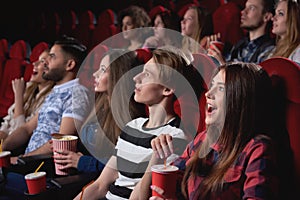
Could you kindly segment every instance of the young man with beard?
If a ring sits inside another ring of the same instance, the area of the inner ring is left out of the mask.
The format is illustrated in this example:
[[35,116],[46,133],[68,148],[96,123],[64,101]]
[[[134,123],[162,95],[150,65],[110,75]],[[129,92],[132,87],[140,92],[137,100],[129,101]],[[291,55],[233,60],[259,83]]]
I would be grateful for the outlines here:
[[271,20],[274,13],[274,7],[275,3],[274,0],[247,0],[244,8],[241,12],[241,22],[240,27],[244,29],[248,32],[247,37],[242,39],[234,45],[229,54],[227,55],[225,60],[217,47],[214,47],[214,49],[209,49],[208,54],[218,59],[220,63],[224,64],[226,59],[227,62],[233,61],[252,62],[257,64],[263,61],[274,47],[275,43],[274,39],[270,37],[270,29],[272,25],[272,21]]
[[[71,134],[77,134],[77,130],[85,118],[89,111],[89,94],[87,88],[80,84],[79,80],[76,76],[82,62],[85,58],[87,54],[86,47],[74,38],[64,36],[61,40],[57,40],[51,48],[43,76],[44,79],[54,81],[56,84],[53,89],[46,98],[38,113],[29,121],[14,131],[5,140],[3,144],[3,149],[13,151],[28,144],[23,156],[28,156],[51,153],[52,151],[50,142],[52,133]],[[12,162],[16,161],[18,157],[15,157]]]

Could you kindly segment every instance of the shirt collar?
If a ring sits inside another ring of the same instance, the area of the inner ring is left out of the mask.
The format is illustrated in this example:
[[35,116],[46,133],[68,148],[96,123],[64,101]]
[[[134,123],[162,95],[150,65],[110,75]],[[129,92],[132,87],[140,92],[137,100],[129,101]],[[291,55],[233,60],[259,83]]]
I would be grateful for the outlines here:
[[249,43],[251,43],[255,45],[259,45],[270,39],[271,38],[267,35],[269,34],[265,34],[253,40],[249,41]]
[[55,90],[60,90],[72,87],[76,84],[79,84],[79,78],[75,78],[77,79],[74,79],[65,83],[58,85],[56,85],[52,88]]

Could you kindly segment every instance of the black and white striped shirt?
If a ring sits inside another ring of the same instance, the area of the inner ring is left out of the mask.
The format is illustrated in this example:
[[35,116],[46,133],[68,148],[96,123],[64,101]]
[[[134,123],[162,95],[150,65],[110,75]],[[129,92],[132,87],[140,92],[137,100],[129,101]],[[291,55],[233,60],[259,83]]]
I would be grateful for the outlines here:
[[[128,123],[122,131],[117,143],[115,150],[115,156],[117,157],[118,179],[114,183],[110,185],[108,193],[106,195],[106,199],[128,199],[133,189],[136,185],[141,179],[145,172],[152,155],[151,140],[161,134],[170,134],[173,138],[174,147],[177,143],[182,146],[181,150],[178,154],[182,153],[187,143],[185,134],[182,129],[178,128],[180,124],[180,119],[178,116],[170,120],[167,124],[154,128],[145,128],[144,125],[148,120],[148,118],[138,118]],[[177,155],[172,155],[168,159],[167,163],[173,161]]]

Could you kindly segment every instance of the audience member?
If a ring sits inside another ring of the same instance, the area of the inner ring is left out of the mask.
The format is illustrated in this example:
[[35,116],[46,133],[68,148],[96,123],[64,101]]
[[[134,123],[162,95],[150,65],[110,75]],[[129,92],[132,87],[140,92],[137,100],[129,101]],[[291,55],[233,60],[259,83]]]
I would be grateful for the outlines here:
[[146,11],[142,8],[138,6],[130,6],[120,12],[119,17],[119,23],[121,26],[122,34],[125,39],[129,41],[129,45],[125,47],[126,49],[131,50],[135,50],[142,47],[146,38],[149,36],[148,29],[143,29],[141,28],[150,27],[151,25],[151,20]]
[[0,130],[0,139],[5,139],[12,132],[19,127],[31,119],[36,113],[40,107],[48,93],[49,93],[54,85],[54,81],[48,81],[42,78],[42,76],[44,69],[45,61],[49,54],[49,49],[40,54],[39,59],[35,62],[33,62],[33,72],[30,81],[25,85],[24,78],[12,80],[12,84],[14,93],[14,103],[8,110],[8,115],[4,117],[4,122],[2,122]]
[[[101,198],[112,199],[125,199],[134,198],[135,194],[131,194],[133,189],[137,184],[145,171],[152,153],[150,141],[154,138],[163,133],[168,132],[173,136],[174,141],[178,146],[178,152],[174,152],[167,162],[170,162],[177,157],[176,154],[180,153],[186,144],[186,140],[187,136],[182,129],[178,128],[180,124],[180,119],[175,113],[173,109],[173,104],[175,99],[175,95],[180,95],[186,87],[182,87],[182,83],[179,78],[186,73],[185,70],[189,70],[192,66],[188,66],[188,61],[183,53],[178,49],[167,47],[153,50],[153,56],[145,65],[143,71],[134,77],[135,85],[135,92],[134,99],[138,102],[143,103],[148,106],[149,112],[149,118],[138,118],[129,122],[123,130],[117,142],[115,155],[111,157],[98,179],[92,184],[85,188],[83,195],[83,199],[97,199]],[[75,199],[79,199],[82,194],[81,192]]]
[[[275,146],[272,139],[264,133],[269,131],[269,127],[264,123],[269,114],[262,109],[265,105],[267,108],[269,101],[269,89],[271,89],[271,82],[266,72],[259,66],[253,63],[248,63],[237,62],[228,64],[219,67],[214,75],[209,89],[206,95],[207,104],[206,119],[207,130],[198,134],[192,142],[188,144],[183,154],[176,160],[172,164],[178,167],[184,175],[181,182],[181,189],[184,197],[180,194],[180,189],[178,189],[178,199],[277,199],[277,186],[276,161]],[[162,134],[151,141],[153,152],[148,169],[149,171],[151,165],[159,163],[173,152],[173,147],[172,136],[166,134]],[[148,199],[151,194],[150,190],[151,178],[151,172],[148,171],[144,176],[141,182],[140,199]],[[163,194],[163,190],[157,186],[152,185],[151,188],[161,194]],[[156,196],[149,199],[161,199]]]
[[183,38],[183,48],[189,50],[193,53],[206,53],[205,49],[207,41],[207,37],[206,36],[213,34],[213,30],[212,19],[211,14],[206,12],[204,8],[201,8],[197,6],[190,6],[187,11],[186,11],[182,20],[181,21],[181,34],[186,37]]
[[179,18],[176,14],[169,10],[165,8],[163,11],[159,12],[154,16],[152,24],[153,26],[154,35],[147,38],[144,43],[143,47],[153,49],[163,46],[168,45],[179,47],[181,46],[181,38],[179,33],[177,32],[180,32],[180,23]]
[[272,57],[277,56],[285,57],[290,59],[300,64],[300,8],[297,2],[292,0],[280,0],[277,4],[275,12],[275,16],[272,18],[273,22],[273,27],[272,31],[277,37],[276,46],[274,50],[271,54]]
[[56,84],[45,100],[38,112],[32,119],[11,133],[5,140],[3,144],[3,149],[12,151],[28,143],[23,156],[27,156],[41,154],[52,153],[51,145],[50,142],[52,133],[70,134],[77,134],[77,130],[89,111],[89,94],[87,89],[79,83],[79,79],[76,79],[76,75],[82,62],[85,58],[87,53],[86,48],[74,38],[65,36],[61,39],[56,41],[51,48],[44,70],[43,77],[44,79],[54,81]]
[[[91,113],[83,125],[79,135],[83,143],[92,155],[84,155],[80,152],[64,151],[54,155],[55,162],[66,165],[61,169],[73,168],[77,168],[79,172],[101,172],[109,158],[113,155],[114,148],[121,131],[120,126],[123,126],[131,120],[140,117],[145,116],[145,105],[136,103],[131,95],[134,87],[132,80],[134,73],[130,70],[141,64],[137,59],[134,51],[115,50],[111,50],[104,54],[98,70],[93,75],[95,79],[95,91],[97,94],[95,105],[95,111]],[[117,110],[120,117],[117,121],[113,118],[118,117],[113,115],[111,106],[112,102],[115,108],[117,104],[111,100],[114,88],[118,84],[119,88],[115,88],[118,92],[118,104],[122,105],[122,110]],[[129,97],[130,99],[130,103],[128,109],[130,115],[126,115],[125,110]],[[118,81],[122,81],[121,85]]]
[[275,40],[270,36],[271,20],[274,13],[274,0],[247,0],[244,8],[241,13],[241,27],[247,31],[247,36],[243,38],[238,42],[233,47],[228,55],[225,55],[226,58],[224,59],[221,52],[214,44],[212,48],[208,48],[208,55],[215,57],[222,65],[226,62],[233,61],[251,62],[257,64],[261,62],[266,59],[269,53],[274,48]]

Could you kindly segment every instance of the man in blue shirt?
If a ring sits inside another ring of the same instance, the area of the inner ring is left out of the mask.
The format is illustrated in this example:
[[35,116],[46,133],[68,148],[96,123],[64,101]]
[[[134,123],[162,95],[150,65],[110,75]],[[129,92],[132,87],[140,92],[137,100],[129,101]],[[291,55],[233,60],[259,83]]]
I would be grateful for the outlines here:
[[60,40],[56,41],[50,50],[49,58],[47,60],[47,66],[43,75],[44,79],[56,81],[56,85],[51,92],[46,98],[38,113],[28,122],[13,132],[6,139],[3,144],[3,149],[13,151],[13,150],[22,146],[28,142],[24,156],[29,156],[34,155],[51,153],[52,151],[50,142],[52,133],[71,134],[76,134],[81,124],[90,110],[89,105],[89,93],[87,88],[80,84],[76,76],[81,64],[87,55],[87,48],[75,39],[70,37],[65,36]]

